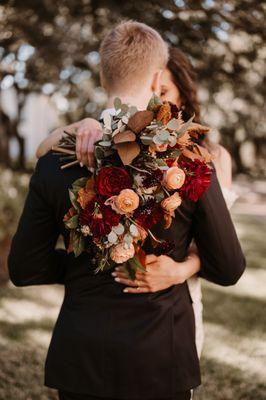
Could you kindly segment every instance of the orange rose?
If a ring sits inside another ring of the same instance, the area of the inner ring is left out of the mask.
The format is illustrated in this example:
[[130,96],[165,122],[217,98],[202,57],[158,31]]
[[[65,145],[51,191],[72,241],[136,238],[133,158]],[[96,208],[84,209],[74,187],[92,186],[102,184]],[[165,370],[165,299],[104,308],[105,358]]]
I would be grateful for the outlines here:
[[164,179],[164,184],[167,189],[171,190],[175,190],[181,188],[181,187],[184,183],[186,176],[183,170],[178,167],[174,166],[175,167],[171,167],[166,171]]
[[177,208],[179,207],[182,201],[181,197],[180,196],[177,192],[165,199],[161,202],[161,206],[166,212],[171,213]]
[[115,205],[119,212],[119,213],[123,214],[127,214],[132,212],[139,207],[139,197],[133,190],[129,189],[125,189],[120,192],[120,193],[115,199]]
[[135,249],[133,244],[130,245],[127,249],[123,243],[119,243],[111,248],[110,255],[111,258],[115,263],[120,264],[124,263],[125,262],[134,256],[135,252]]
[[85,209],[87,205],[94,196],[94,194],[95,194],[93,190],[86,190],[86,188],[81,188],[78,193],[78,196],[77,200],[80,205],[82,209]]

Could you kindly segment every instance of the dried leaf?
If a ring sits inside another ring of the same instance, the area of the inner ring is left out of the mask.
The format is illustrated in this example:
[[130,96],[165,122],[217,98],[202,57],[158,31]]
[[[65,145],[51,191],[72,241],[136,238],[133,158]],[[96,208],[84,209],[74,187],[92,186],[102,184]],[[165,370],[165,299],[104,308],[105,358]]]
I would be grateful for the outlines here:
[[203,157],[199,154],[197,154],[194,152],[186,148],[182,151],[182,155],[186,157],[187,158],[191,159],[193,161],[197,159],[201,161],[203,161]]
[[198,138],[199,135],[205,134],[209,133],[210,129],[209,127],[201,125],[202,124],[194,123],[194,122],[189,126],[188,131],[191,136],[195,138]]
[[206,148],[201,146],[197,144],[194,145],[196,151],[202,156],[204,162],[209,163],[213,158],[209,152]]
[[139,133],[144,129],[152,122],[154,115],[152,111],[144,110],[145,111],[140,111],[136,112],[133,116],[131,116],[128,122],[128,126],[130,129],[131,130],[136,133]]
[[131,142],[136,140],[136,135],[130,130],[126,130],[126,131],[116,134],[113,140],[115,144],[120,143]]
[[140,152],[140,148],[139,145],[135,142],[128,142],[124,143],[120,143],[116,144],[116,148],[120,157],[120,158],[124,165],[130,165],[133,160],[137,157]]
[[156,120],[162,122],[163,125],[166,125],[171,120],[172,116],[171,111],[171,107],[169,103],[164,103],[159,109],[158,114],[157,112]]

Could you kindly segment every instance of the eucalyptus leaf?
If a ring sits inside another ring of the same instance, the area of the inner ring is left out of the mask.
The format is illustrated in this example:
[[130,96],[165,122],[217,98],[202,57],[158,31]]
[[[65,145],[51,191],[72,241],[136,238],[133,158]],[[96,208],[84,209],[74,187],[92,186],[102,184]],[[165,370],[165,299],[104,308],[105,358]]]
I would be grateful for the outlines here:
[[147,110],[152,111],[155,106],[158,105],[162,105],[162,102],[158,96],[154,93],[148,104],[147,109]]
[[170,137],[170,133],[169,132],[165,130],[161,130],[159,134],[157,136],[163,141],[168,141],[169,137]]
[[133,106],[130,106],[128,111],[130,115],[131,116],[133,116],[137,111],[138,113],[138,111],[137,107]]
[[113,244],[116,243],[118,238],[117,234],[113,231],[111,231],[108,235],[108,241]]
[[125,113],[127,113],[127,112],[129,108],[130,107],[126,104],[122,104],[121,107],[121,111]]
[[139,231],[136,225],[135,224],[131,224],[129,229],[131,234],[133,234],[131,235],[135,237],[139,236]]
[[122,109],[121,108],[122,103],[120,98],[116,97],[114,100],[114,106],[116,110]]
[[163,139],[162,141],[159,135],[155,135],[153,138],[153,142],[156,144],[160,144],[159,145],[166,143],[165,142]]
[[180,121],[178,119],[174,118],[170,120],[167,125],[167,128],[173,130],[178,130],[180,127]]
[[118,225],[113,227],[112,230],[118,235],[122,235],[124,232],[124,227],[120,222]]
[[145,145],[150,145],[153,141],[153,137],[147,136],[141,136],[140,138],[142,143]]
[[104,126],[108,128],[109,129],[111,129],[112,119],[112,118],[108,111],[106,111],[108,110],[104,111],[103,116]]
[[98,143],[100,144],[98,145],[100,145],[104,147],[109,147],[113,144],[112,143],[111,141],[102,141]]

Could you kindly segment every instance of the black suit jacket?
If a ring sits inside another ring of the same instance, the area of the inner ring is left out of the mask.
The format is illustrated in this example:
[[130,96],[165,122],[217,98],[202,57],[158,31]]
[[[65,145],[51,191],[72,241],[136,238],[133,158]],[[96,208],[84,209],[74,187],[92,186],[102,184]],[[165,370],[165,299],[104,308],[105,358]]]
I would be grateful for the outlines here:
[[[76,393],[85,393],[101,397],[108,397],[120,399],[140,399],[173,398],[177,392],[195,387],[200,384],[199,364],[195,344],[194,316],[188,288],[186,283],[155,293],[134,295],[123,293],[123,287],[112,278],[110,271],[94,275],[94,270],[87,255],[83,254],[77,258],[63,250],[55,250],[58,235],[62,233],[66,246],[69,237],[63,223],[63,217],[70,206],[68,190],[74,180],[87,174],[86,168],[74,167],[65,171],[60,170],[58,157],[50,153],[40,159],[31,180],[29,192],[17,232],[14,237],[9,257],[9,271],[12,282],[18,286],[60,283],[65,284],[65,296],[52,336],[45,367],[45,382],[47,386]],[[165,231],[160,224],[154,230],[163,237],[170,237],[175,240],[174,258],[181,261],[185,258],[188,246],[194,236],[202,262],[201,276],[220,285],[230,285],[236,282],[244,271],[245,261],[233,225],[214,172],[210,187],[198,203],[184,202],[177,211],[176,216],[170,229]],[[146,251],[151,250],[147,242]]]

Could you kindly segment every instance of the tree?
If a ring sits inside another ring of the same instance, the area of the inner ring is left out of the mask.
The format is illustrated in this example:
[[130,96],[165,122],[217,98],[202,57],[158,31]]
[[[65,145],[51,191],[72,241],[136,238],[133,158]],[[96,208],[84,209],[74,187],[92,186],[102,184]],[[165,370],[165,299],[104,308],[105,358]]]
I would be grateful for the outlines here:
[[265,77],[263,73],[265,62],[265,51],[264,6],[262,2],[254,0],[217,1],[209,0],[145,0],[138,2],[103,0],[41,0],[37,2],[32,0],[3,0],[0,9],[1,22],[4,28],[1,40],[1,61],[2,87],[14,84],[18,94],[24,98],[27,93],[34,91],[43,92],[51,96],[62,110],[67,121],[72,121],[90,114],[95,116],[105,100],[104,93],[99,87],[98,67],[99,59],[98,50],[100,41],[108,30],[121,19],[130,18],[144,22],[158,29],[171,45],[178,46],[190,56],[197,72],[203,108],[206,121],[220,131],[223,143],[232,151],[239,172],[247,172],[241,150],[244,142],[251,142],[256,152],[255,165],[248,171],[256,174],[261,173],[263,168],[262,159],[265,148],[263,125],[264,116],[263,107],[263,100],[265,93]]

